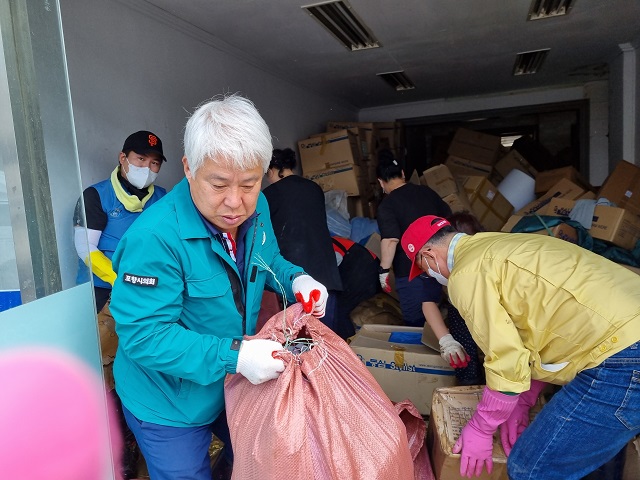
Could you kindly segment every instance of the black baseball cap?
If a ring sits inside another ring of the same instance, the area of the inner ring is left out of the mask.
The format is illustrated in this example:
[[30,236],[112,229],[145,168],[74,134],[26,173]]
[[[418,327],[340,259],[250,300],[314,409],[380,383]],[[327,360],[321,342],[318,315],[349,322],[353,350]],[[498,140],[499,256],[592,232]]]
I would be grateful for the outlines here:
[[123,152],[134,151],[139,154],[156,153],[160,155],[163,161],[167,161],[163,153],[162,142],[156,135],[148,131],[138,131],[128,136],[124,143],[122,150]]

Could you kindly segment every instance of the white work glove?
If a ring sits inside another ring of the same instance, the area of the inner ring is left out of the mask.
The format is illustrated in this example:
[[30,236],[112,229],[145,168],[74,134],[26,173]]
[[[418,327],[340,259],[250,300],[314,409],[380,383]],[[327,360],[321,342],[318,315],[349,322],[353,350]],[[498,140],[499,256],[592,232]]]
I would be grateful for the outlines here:
[[252,384],[257,385],[273,379],[278,378],[279,374],[284,371],[285,367],[282,360],[273,357],[273,353],[283,350],[283,346],[279,343],[275,341],[263,339],[243,340],[239,351],[236,373],[240,373],[249,380]]
[[378,271],[379,271],[379,281],[382,289],[385,293],[389,293],[391,292],[391,288],[389,278],[389,273],[390,269],[384,269],[380,267]]
[[439,341],[441,356],[445,361],[449,363],[452,368],[462,368],[467,366],[470,359],[470,357],[459,342],[454,339],[451,334],[447,334],[439,339]]
[[300,275],[292,282],[292,289],[296,299],[302,304],[305,312],[310,313],[317,318],[321,318],[325,316],[325,312],[328,295],[326,287],[308,275]]

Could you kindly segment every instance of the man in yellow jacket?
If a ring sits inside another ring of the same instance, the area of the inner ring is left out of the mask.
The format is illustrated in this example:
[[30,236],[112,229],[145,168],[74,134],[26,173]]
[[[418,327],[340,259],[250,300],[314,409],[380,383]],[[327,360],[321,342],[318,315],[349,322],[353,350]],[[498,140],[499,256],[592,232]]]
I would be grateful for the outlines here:
[[[471,236],[456,232],[444,218],[425,215],[411,224],[401,238],[402,248],[412,262],[410,280],[423,272],[447,286],[450,299],[465,320],[474,339],[485,354],[486,386],[476,412],[463,430],[453,450],[461,455],[461,475],[480,475],[484,466],[491,472],[492,434],[500,427],[503,446],[508,456],[508,473],[511,480],[530,479],[579,479],[609,460],[640,432],[640,276],[590,251],[555,238],[532,234],[480,233]],[[545,383],[563,385],[528,428],[528,413]]]

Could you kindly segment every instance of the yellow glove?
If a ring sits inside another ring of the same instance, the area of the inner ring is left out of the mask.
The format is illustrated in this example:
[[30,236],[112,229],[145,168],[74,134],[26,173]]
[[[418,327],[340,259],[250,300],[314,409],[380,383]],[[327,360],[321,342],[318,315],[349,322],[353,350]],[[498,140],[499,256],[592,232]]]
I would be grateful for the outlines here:
[[84,263],[91,268],[92,273],[94,274],[102,280],[113,286],[114,283],[117,276],[113,269],[111,260],[98,250],[95,250],[90,252],[89,256],[84,258]]

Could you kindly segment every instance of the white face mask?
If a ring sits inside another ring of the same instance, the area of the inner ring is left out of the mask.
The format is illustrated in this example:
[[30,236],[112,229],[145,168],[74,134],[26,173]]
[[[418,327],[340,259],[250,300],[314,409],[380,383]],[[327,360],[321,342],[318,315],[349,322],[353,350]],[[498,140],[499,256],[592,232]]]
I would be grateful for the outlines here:
[[435,260],[437,269],[438,269],[438,272],[433,271],[429,266],[427,261],[427,271],[428,275],[435,279],[436,279],[436,281],[442,285],[447,286],[448,284],[448,279],[442,275],[437,260]]
[[158,173],[151,171],[149,167],[139,167],[131,164],[127,158],[127,162],[129,165],[129,169],[126,175],[127,180],[135,187],[141,189],[145,188],[152,184],[156,180]]

